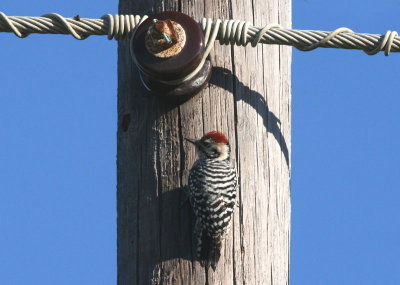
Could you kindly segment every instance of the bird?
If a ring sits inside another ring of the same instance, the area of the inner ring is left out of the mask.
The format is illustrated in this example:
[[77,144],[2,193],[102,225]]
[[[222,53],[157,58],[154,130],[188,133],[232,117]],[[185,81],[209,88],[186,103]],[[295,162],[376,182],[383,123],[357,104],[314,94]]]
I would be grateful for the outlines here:
[[198,158],[194,163],[189,173],[187,192],[189,200],[196,218],[196,222],[194,228],[194,233],[197,243],[196,250],[196,254],[202,265],[207,268],[212,267],[214,271],[220,258],[220,254],[223,241],[228,234],[237,200],[238,182],[236,171],[230,161],[230,156],[231,150],[229,142],[225,135],[217,131],[212,131],[205,134],[201,139],[197,140],[186,138],[187,141],[195,145]]

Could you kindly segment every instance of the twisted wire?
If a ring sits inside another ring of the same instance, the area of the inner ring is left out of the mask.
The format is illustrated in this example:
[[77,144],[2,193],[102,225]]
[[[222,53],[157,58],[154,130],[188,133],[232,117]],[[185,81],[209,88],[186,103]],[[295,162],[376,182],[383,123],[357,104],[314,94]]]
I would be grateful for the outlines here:
[[80,18],[78,15],[73,18],[65,18],[58,14],[54,13],[45,14],[40,17],[12,16],[8,16],[1,12],[0,13],[0,32],[13,32],[17,37],[24,38],[32,33],[47,34],[70,34],[75,38],[82,41],[91,35],[107,35],[109,40],[113,39],[120,40],[131,37],[134,31],[136,26],[147,18],[147,16],[142,17],[137,15],[114,15],[108,14],[103,16],[99,19]]
[[[302,30],[286,29],[277,24],[271,24],[261,28],[253,26],[249,22],[236,20],[218,20],[214,22],[210,19],[202,19],[201,24],[207,40],[215,30],[215,39],[208,42],[213,43],[216,39],[222,44],[234,44],[245,47],[249,42],[254,48],[258,43],[265,44],[273,44],[293,46],[302,51],[310,51],[320,47],[327,48],[360,49],[371,56],[383,50],[387,56],[391,52],[400,52],[400,39],[396,31],[387,31],[384,35],[356,33],[347,28],[340,28],[332,32],[324,31]],[[46,14],[40,17],[7,16],[0,11],[0,32],[11,32],[22,39],[32,33],[48,34],[70,34],[77,39],[82,40],[91,35],[107,35],[109,39],[120,40],[131,37],[135,29],[147,16],[142,17],[137,15],[105,15],[99,19],[80,18],[79,15],[73,18],[65,18],[55,13]]]

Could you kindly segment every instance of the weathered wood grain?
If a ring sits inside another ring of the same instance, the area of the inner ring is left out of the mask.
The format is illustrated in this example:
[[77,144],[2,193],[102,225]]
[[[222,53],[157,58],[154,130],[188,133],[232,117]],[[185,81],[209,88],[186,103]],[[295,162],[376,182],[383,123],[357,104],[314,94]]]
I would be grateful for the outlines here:
[[[136,68],[130,58],[128,41],[120,41],[118,52],[118,151],[117,155],[118,267],[118,284],[287,284],[289,279],[290,207],[291,91],[291,48],[281,46],[233,47],[216,44],[211,54],[213,73],[209,86],[194,98],[182,105],[168,105],[147,93],[141,85]],[[183,141],[183,137],[200,138],[206,131],[221,130],[230,140],[232,148],[232,162],[237,166],[240,183],[240,203],[235,212],[233,225],[223,248],[221,258],[216,271],[205,271],[195,259],[192,236],[193,219],[189,205],[180,208],[181,187],[187,183],[188,171],[196,158],[194,148]],[[198,1],[120,0],[119,14],[150,14],[164,10],[178,10],[188,14],[198,20],[204,17],[248,20],[258,26],[273,22],[279,23],[285,27],[291,27],[291,0],[254,0]]]

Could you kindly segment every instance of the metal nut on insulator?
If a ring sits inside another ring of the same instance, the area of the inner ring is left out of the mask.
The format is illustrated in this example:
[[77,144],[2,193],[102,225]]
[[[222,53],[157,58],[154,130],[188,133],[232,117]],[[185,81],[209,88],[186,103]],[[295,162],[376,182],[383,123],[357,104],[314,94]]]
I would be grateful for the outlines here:
[[203,33],[197,22],[187,15],[179,12],[169,11],[153,15],[145,20],[137,29],[130,43],[131,55],[138,68],[143,85],[152,93],[165,99],[173,103],[180,103],[187,100],[196,94],[206,86],[211,76],[211,71],[212,67],[209,59],[203,60],[205,49],[205,42]]

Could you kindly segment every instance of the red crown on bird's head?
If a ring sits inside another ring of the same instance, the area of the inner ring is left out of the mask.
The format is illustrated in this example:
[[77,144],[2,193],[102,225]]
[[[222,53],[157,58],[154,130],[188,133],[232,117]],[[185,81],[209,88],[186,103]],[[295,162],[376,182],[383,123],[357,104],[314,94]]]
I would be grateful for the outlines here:
[[204,137],[212,139],[215,143],[228,143],[228,139],[221,133],[217,131],[212,131],[205,134]]

